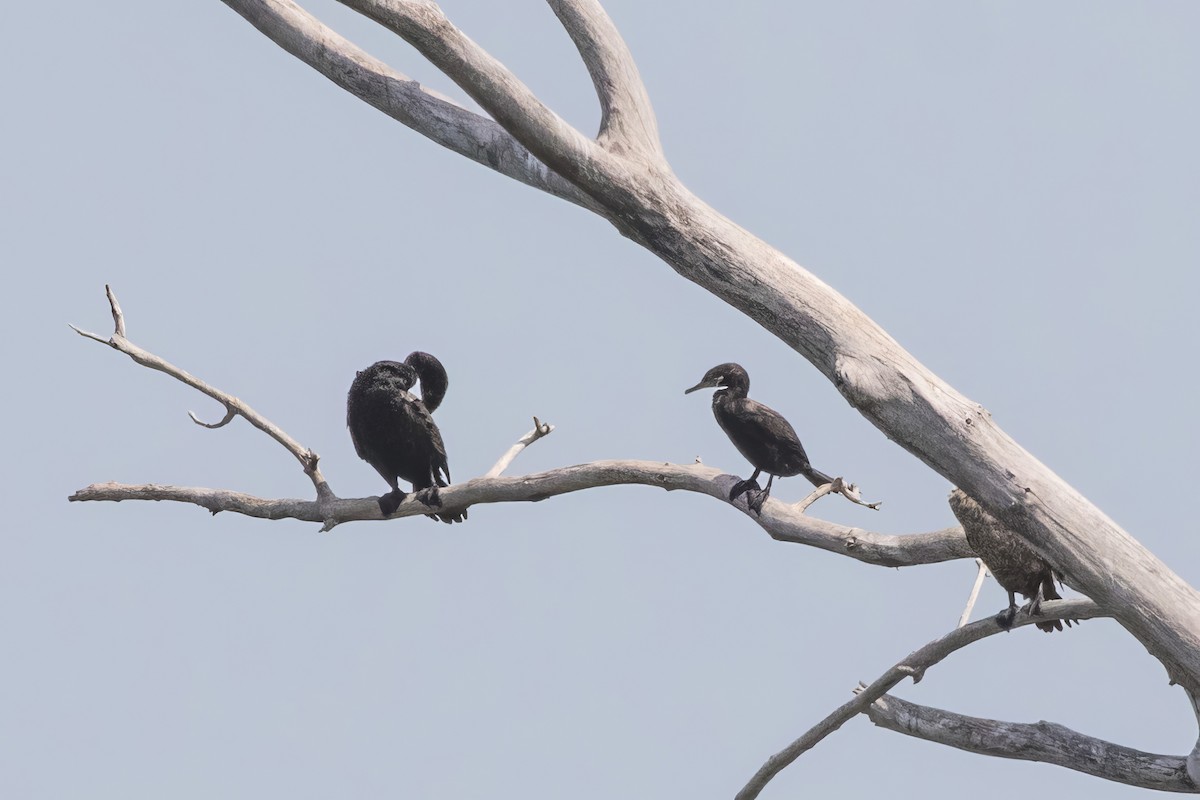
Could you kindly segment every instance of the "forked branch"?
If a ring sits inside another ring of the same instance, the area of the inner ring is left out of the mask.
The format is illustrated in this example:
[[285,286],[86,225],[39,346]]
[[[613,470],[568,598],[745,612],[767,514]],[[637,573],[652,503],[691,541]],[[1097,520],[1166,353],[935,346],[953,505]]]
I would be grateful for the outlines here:
[[[994,619],[986,619],[956,629],[908,655],[868,686],[860,685],[853,699],[845,703],[787,747],[767,760],[737,796],[735,800],[750,800],[757,797],[773,777],[825,738],[905,679],[911,677],[914,683],[919,682],[927,670],[954,652],[982,639],[1004,631]],[[1018,627],[1052,619],[1080,620],[1111,616],[1089,599],[1043,602],[1038,617],[1019,613],[1012,627]]]
[[[71,501],[151,500],[190,503],[214,512],[227,511],[265,519],[293,519],[322,523],[324,531],[344,522],[383,519],[375,497],[348,499],[336,497],[317,468],[318,457],[241,400],[211,386],[115,333],[108,339],[73,327],[78,333],[129,355],[138,363],[168,374],[222,403],[228,411],[218,423],[203,423],[192,414],[194,422],[210,428],[223,426],[239,415],[286,447],[302,464],[317,488],[317,500],[267,499],[231,490],[151,484],[95,483],[71,495]],[[555,429],[534,417],[535,427],[503,455],[485,476],[443,488],[439,493],[443,507],[454,510],[479,504],[543,500],[558,495],[602,486],[638,484],[705,494],[727,503],[731,488],[738,478],[702,464],[685,465],[643,461],[599,461],[518,477],[501,478],[501,474],[524,449]],[[805,544],[856,558],[867,563],[895,567],[949,560],[971,556],[960,527],[904,536],[875,533],[807,517],[799,509],[772,498],[764,505],[761,517],[748,510],[744,496],[734,505],[777,540]],[[429,512],[414,494],[403,502],[393,517],[405,517]],[[114,292],[106,287],[115,319],[121,319]]]

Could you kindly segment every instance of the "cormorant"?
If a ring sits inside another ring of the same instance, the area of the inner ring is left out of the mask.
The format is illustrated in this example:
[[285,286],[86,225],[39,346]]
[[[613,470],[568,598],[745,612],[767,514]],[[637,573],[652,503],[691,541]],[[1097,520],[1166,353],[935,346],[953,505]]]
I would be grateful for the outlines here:
[[[950,507],[962,526],[968,543],[985,564],[1000,585],[1008,592],[1009,607],[997,616],[996,621],[1004,628],[1010,628],[1017,613],[1015,593],[1019,592],[1030,601],[1029,612],[1031,616],[1039,614],[1041,599],[1053,600],[1062,599],[1055,586],[1055,574],[1052,567],[1022,540],[960,489],[956,488],[949,496]],[[1063,627],[1059,619],[1035,623],[1044,632],[1062,631]]]
[[[813,468],[793,428],[781,414],[748,397],[749,379],[746,370],[736,363],[725,363],[709,370],[698,384],[687,390],[685,394],[704,388],[718,387],[712,398],[712,409],[718,423],[738,450],[756,468],[749,479],[738,481],[731,490],[729,498],[731,502],[750,489],[756,490],[754,497],[748,501],[748,507],[760,515],[763,503],[769,495],[774,477],[790,477],[801,473],[817,487],[833,482],[832,478]],[[765,490],[759,490],[757,479],[762,471],[770,476]]]
[[[448,378],[440,361],[430,354],[418,351],[410,354],[404,362],[380,361],[357,373],[347,397],[347,423],[357,454],[377,471],[393,490],[379,498],[380,511],[386,516],[393,514],[406,495],[398,486],[398,478],[411,482],[414,492],[425,492],[419,499],[427,506],[439,507],[441,503],[437,489],[447,485],[450,480],[447,457],[440,432],[431,414],[440,404],[448,387]],[[447,523],[465,520],[468,514],[465,510],[458,514],[427,515]],[[409,391],[419,379],[421,386],[421,400]]]

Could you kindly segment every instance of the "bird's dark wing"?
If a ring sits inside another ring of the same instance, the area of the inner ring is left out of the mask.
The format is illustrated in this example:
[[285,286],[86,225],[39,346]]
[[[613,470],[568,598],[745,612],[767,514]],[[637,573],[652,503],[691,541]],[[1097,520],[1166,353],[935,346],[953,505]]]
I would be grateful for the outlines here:
[[793,476],[810,467],[808,458],[798,437],[790,423],[780,414],[769,407],[750,398],[737,398],[721,405],[714,405],[714,412],[718,422],[742,455],[755,466],[770,474],[781,476]]

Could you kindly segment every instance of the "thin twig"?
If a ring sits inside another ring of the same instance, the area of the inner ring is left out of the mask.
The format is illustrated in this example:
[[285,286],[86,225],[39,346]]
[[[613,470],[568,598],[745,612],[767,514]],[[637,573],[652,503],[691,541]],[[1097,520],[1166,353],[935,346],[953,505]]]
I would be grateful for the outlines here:
[[975,562],[977,566],[977,574],[970,594],[965,607],[960,617],[957,627],[961,628],[966,625],[969,620],[984,581],[988,573],[988,570],[982,559],[976,558]]
[[[773,777],[799,757],[906,678],[911,677],[915,683],[920,681],[928,668],[938,663],[954,652],[977,641],[1004,631],[994,619],[986,619],[955,630],[927,644],[893,666],[868,687],[860,683],[854,698],[841,706],[776,755],[772,755],[737,795],[735,800],[753,800]],[[1044,602],[1037,617],[1019,613],[1012,627],[1019,627],[1052,619],[1087,619],[1112,616],[1089,599]]]
[[534,442],[550,434],[556,428],[552,424],[540,422],[536,416],[533,418],[534,428],[517,441],[482,477],[487,478],[492,478],[500,476],[523,450]]

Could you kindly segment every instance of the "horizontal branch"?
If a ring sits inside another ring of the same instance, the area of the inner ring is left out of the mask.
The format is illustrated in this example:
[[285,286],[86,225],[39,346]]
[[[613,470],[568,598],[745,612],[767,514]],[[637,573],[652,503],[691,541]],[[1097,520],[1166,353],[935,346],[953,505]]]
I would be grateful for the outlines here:
[[1014,723],[968,716],[917,704],[886,694],[865,709],[868,716],[876,726],[918,738],[985,755],[1053,764],[1112,781],[1155,790],[1188,793],[1200,793],[1188,775],[1185,757],[1151,754],[1088,736],[1056,723]]
[[[559,495],[603,486],[638,485],[702,493],[728,504],[729,491],[739,478],[702,464],[682,465],[651,461],[610,460],[570,466],[534,474],[510,477],[479,477],[438,490],[443,509],[457,510],[480,504],[514,502],[535,502]],[[906,535],[882,534],[807,517],[788,504],[770,497],[764,505],[761,516],[752,514],[741,497],[734,505],[776,540],[808,545],[880,566],[899,567],[973,557],[960,528],[948,528],[934,532]],[[157,500],[196,504],[213,512],[228,511],[266,519],[291,519],[324,523],[328,528],[350,521],[383,520],[376,498],[333,499],[320,503],[295,499],[266,499],[228,490],[173,486],[102,483],[83,488],[68,498],[73,501]],[[428,513],[429,509],[410,495],[392,517],[402,517]]]
[[271,40],[335,84],[418,133],[448,149],[515,180],[594,211],[594,202],[540,161],[494,120],[476,114],[437,94],[355,46],[291,0],[221,0]]
[[[927,670],[958,650],[980,640],[1007,630],[999,626],[995,619],[986,619],[956,629],[915,651],[893,666],[869,686],[860,686],[853,699],[845,703],[781,751],[770,757],[736,796],[736,800],[754,800],[773,777],[825,738],[905,679],[911,677],[915,684],[921,680]],[[1040,615],[1018,614],[1012,626],[1014,628],[1054,619],[1080,620],[1111,616],[1089,599],[1042,602]]]

